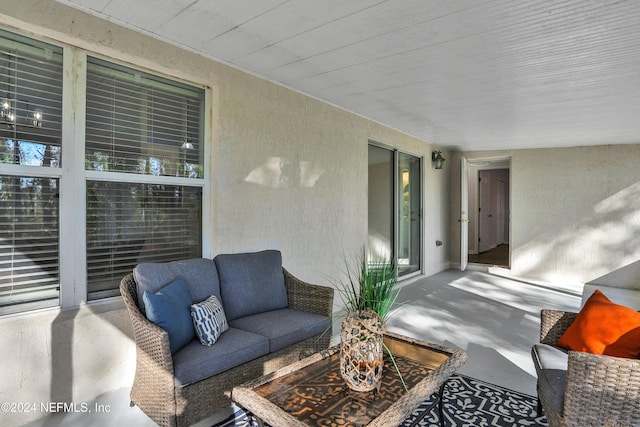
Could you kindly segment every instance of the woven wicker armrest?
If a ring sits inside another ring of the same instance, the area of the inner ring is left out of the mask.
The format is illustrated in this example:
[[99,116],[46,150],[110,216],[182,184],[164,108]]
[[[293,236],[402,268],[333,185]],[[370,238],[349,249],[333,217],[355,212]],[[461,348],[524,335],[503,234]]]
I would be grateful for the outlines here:
[[121,280],[120,291],[131,320],[136,348],[136,371],[130,396],[132,401],[149,416],[160,425],[167,426],[176,426],[176,401],[174,389],[174,373],[172,356],[170,350],[168,333],[148,320],[138,307],[137,300],[136,283],[131,273]]
[[303,281],[297,278],[283,268],[284,275],[288,298],[288,303],[290,308],[322,315],[326,316],[330,319],[332,318],[333,308],[334,289],[330,287],[311,284]]
[[541,312],[540,339],[541,344],[555,345],[560,337],[562,336],[567,329],[574,321],[578,313],[543,309]]
[[139,308],[137,302],[136,284],[132,274],[129,274],[122,279],[120,286],[120,291],[129,314],[132,324],[134,336],[138,351],[142,353],[153,360],[156,365],[163,368],[173,376],[173,364],[170,350],[168,332],[149,321]]
[[567,375],[567,383],[565,391],[564,418],[567,426],[635,426],[640,425],[640,360],[615,357],[570,351]]

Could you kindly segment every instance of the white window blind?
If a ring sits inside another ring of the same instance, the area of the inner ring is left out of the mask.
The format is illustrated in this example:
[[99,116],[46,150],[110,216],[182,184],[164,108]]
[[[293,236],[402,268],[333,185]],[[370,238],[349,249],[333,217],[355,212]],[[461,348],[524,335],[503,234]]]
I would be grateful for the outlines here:
[[60,167],[62,115],[62,49],[5,32],[0,31],[0,162],[4,163],[37,166]]
[[[86,144],[85,168],[101,179],[87,181],[87,282],[89,299],[117,295],[120,280],[140,262],[162,262],[201,256],[203,163],[202,142],[204,90],[143,73],[93,58],[88,59],[87,85]],[[139,178],[127,183],[127,174],[133,174],[162,177],[162,184],[157,184],[157,179],[142,183]],[[193,186],[183,184],[186,178],[193,178]]]
[[88,282],[90,298],[111,295],[123,277],[140,262],[160,262],[197,257],[201,257],[201,191],[199,187],[89,181],[87,185],[87,248]]
[[[52,174],[50,168],[60,169],[62,134],[62,49],[54,46],[0,30],[0,313],[8,313],[43,307],[58,305],[60,288],[59,259],[59,184],[58,173]],[[20,169],[14,165],[33,166],[33,174],[26,176],[24,168]]]
[[202,178],[202,148],[201,140],[204,90],[198,89],[125,68],[89,57],[87,79],[86,170],[121,172],[161,176]]
[[27,308],[17,306],[29,304],[34,308],[58,304],[59,291],[58,224],[58,179],[14,176],[0,176],[0,305],[3,313],[23,310]]

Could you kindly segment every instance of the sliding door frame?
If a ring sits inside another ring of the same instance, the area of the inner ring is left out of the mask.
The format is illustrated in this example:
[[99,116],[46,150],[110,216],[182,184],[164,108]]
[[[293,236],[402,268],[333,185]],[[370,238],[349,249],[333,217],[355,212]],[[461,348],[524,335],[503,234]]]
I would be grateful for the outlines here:
[[[391,252],[392,254],[392,261],[396,268],[396,273],[399,280],[404,280],[424,273],[424,218],[423,214],[424,210],[424,157],[402,150],[387,145],[370,139],[367,147],[372,146],[390,151],[393,156],[393,169],[392,178],[393,198],[392,233],[393,231]],[[400,164],[399,159],[401,153],[414,157],[418,160],[420,169],[419,178],[420,189],[419,194],[420,200],[417,215],[419,242],[418,270],[402,275],[399,274],[400,268],[399,269],[398,259],[400,244],[400,212],[401,194],[399,190],[399,177],[400,173],[399,168]]]

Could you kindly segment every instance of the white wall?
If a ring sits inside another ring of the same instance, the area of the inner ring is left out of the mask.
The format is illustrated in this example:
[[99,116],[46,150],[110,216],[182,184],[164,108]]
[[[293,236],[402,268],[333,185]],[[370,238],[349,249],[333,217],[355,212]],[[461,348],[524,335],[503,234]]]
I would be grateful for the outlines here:
[[[287,269],[307,280],[327,283],[327,276],[337,276],[343,256],[355,253],[367,240],[368,180],[368,140],[374,140],[419,156],[429,157],[432,147],[423,142],[286,89],[240,73],[233,72],[233,87],[219,84],[221,98],[229,91],[219,112],[218,146],[216,152],[214,184],[217,192],[215,211],[215,253],[254,250],[272,247],[282,249]],[[425,240],[446,239],[446,223],[445,218],[448,181],[427,162],[424,187],[427,204],[425,215],[432,226],[427,228]],[[425,252],[427,275],[439,271],[447,265],[447,253],[433,243]]]
[[[581,284],[593,281],[601,282],[604,275],[612,275],[618,285],[630,287],[640,283],[639,269],[633,267],[640,259],[640,247],[637,243],[640,236],[640,169],[637,164],[640,157],[640,145],[595,146],[587,147],[462,153],[467,159],[511,156],[511,237],[512,247],[511,274],[518,276],[562,284]],[[459,211],[459,169],[452,171],[451,197],[453,213]],[[452,246],[451,259],[459,259],[459,228],[452,222]]]
[[[341,275],[343,254],[354,253],[367,241],[367,148],[369,139],[425,157],[425,273],[432,274],[448,266],[448,225],[449,171],[435,171],[431,166],[430,153],[435,148],[424,142],[282,87],[50,1],[0,1],[0,23],[3,27],[73,45],[150,70],[212,87],[214,96],[212,116],[212,234],[204,239],[212,242],[211,254],[273,248],[281,249],[286,268],[304,280],[326,284]],[[135,360],[127,316],[122,308],[93,306],[60,314],[55,310],[0,319],[2,330],[0,344],[3,367],[0,376],[0,400],[20,402],[77,401],[89,399],[105,391],[130,385]],[[0,413],[0,426],[18,425],[46,414],[30,413],[17,415]],[[444,240],[445,246],[435,247],[435,240]]]

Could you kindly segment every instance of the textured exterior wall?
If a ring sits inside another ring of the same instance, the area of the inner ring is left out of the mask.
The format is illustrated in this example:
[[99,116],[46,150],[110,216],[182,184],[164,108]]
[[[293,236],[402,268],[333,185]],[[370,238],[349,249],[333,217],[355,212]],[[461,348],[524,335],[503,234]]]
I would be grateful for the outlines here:
[[[354,254],[367,238],[367,143],[374,140],[425,158],[424,168],[425,274],[432,274],[448,267],[448,170],[434,171],[429,154],[435,148],[424,142],[295,92],[194,54],[68,8],[52,1],[0,1],[0,24],[4,27],[66,43],[141,67],[211,87],[213,93],[211,153],[211,187],[212,233],[203,240],[211,243],[210,254],[276,248],[282,250],[285,267],[304,280],[327,284],[342,274],[344,256]],[[59,314],[56,310],[1,319],[3,331],[0,341],[3,369],[0,375],[0,396],[2,400],[40,402],[55,400],[78,401],[89,399],[105,391],[130,385],[135,361],[127,315],[122,308],[96,311],[93,305],[86,309]],[[19,425],[44,414],[0,414],[0,426]],[[435,247],[435,240],[444,240],[445,246]]]
[[[285,264],[294,273],[307,280],[326,283],[328,278],[336,278],[342,269],[342,255],[352,256],[366,242],[367,232],[368,140],[374,140],[425,158],[425,221],[433,225],[426,227],[425,242],[446,238],[446,190],[446,171],[436,171],[431,167],[430,154],[432,147],[423,142],[313,99],[234,71],[234,86],[228,89],[233,96],[222,100],[226,89],[220,88],[221,106],[213,183],[217,192],[214,213],[216,253],[256,250],[272,247],[282,250]],[[426,244],[426,274],[432,274],[446,267],[448,259],[442,247]]]
[[[640,158],[640,145],[607,146],[463,153],[468,159],[511,156],[511,241],[512,245],[511,274],[518,276],[563,284],[581,284],[594,281],[603,284],[602,276],[611,275],[619,286],[634,287],[640,283],[639,269],[633,267],[640,259],[640,248],[637,244],[640,234],[640,170],[637,166]],[[460,197],[459,186],[459,153],[455,161],[458,169],[453,171],[451,191],[453,219],[459,210]],[[459,260],[459,225],[452,222],[452,260]]]

